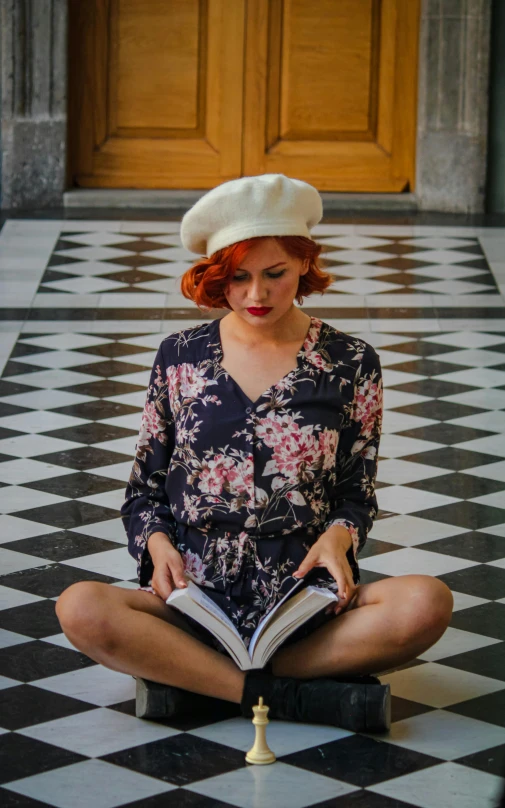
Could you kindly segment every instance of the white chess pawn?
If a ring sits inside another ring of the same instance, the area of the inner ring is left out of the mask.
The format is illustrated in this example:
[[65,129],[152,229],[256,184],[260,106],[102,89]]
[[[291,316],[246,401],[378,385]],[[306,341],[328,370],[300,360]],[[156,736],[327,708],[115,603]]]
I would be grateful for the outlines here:
[[246,755],[246,762],[254,764],[268,764],[276,761],[276,756],[268,746],[266,739],[266,727],[269,723],[267,716],[270,707],[263,704],[263,697],[260,697],[258,705],[253,706],[254,717],[252,720],[256,730],[255,741],[253,746]]

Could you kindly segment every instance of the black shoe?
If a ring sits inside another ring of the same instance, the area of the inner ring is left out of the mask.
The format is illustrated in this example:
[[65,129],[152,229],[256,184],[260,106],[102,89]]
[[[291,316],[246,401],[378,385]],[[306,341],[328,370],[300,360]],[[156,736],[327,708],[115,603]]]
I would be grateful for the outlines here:
[[307,680],[284,677],[278,677],[260,670],[249,670],[246,675],[241,707],[242,715],[249,718],[253,716],[252,706],[258,703],[259,697],[263,696],[264,704],[270,707],[268,717],[283,720],[328,724],[357,732],[387,732],[391,725],[391,697],[389,684],[384,685],[374,676],[324,678]]
[[219,699],[198,694],[176,687],[162,684],[135,676],[136,680],[136,698],[135,713],[138,718],[152,719],[159,718],[170,718],[197,713],[208,713],[221,707],[225,710],[229,710],[230,702],[223,702]]

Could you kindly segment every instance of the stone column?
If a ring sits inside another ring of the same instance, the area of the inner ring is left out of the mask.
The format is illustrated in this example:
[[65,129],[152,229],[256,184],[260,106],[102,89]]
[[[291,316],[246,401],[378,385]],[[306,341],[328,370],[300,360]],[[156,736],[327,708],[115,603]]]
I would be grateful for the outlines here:
[[2,102],[1,106],[2,168],[2,208],[48,207],[61,205],[66,176],[66,131],[67,123],[66,100],[67,74],[67,0],[0,0],[1,64]]
[[479,212],[484,211],[488,122],[488,100],[491,0],[423,0],[420,43],[416,193],[421,209],[457,212]]

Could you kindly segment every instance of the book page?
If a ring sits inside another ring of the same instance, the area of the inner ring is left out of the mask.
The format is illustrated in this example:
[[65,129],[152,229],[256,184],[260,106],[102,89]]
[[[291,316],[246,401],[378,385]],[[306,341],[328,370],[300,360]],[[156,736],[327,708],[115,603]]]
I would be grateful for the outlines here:
[[166,601],[166,603],[191,617],[207,629],[222,642],[241,669],[245,670],[251,667],[251,661],[241,636],[227,615],[192,581],[188,581],[187,588],[174,590]]
[[275,619],[268,624],[250,651],[254,668],[263,667],[276,649],[292,632],[329,603],[338,601],[338,596],[326,588],[310,586],[299,592],[291,599],[284,603],[277,613]]

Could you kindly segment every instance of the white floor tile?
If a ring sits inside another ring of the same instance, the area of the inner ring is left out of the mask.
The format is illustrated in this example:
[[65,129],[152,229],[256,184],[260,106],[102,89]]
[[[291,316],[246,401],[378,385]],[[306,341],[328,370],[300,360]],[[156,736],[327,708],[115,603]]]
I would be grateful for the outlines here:
[[0,690],[5,689],[16,686],[22,684],[22,682],[6,677],[0,675]]
[[18,511],[23,511],[28,509],[58,504],[59,503],[68,502],[67,498],[45,492],[18,486],[11,485],[0,488],[0,514],[12,514]]
[[28,642],[32,641],[31,637],[14,632],[12,632],[2,628],[0,628],[0,649],[11,647]]
[[480,407],[486,410],[497,410],[505,408],[505,390],[501,390],[490,388],[473,390],[443,397],[439,400],[457,403],[467,406],[471,406]]
[[486,333],[458,331],[460,332],[451,332],[427,337],[425,341],[447,345],[452,345],[458,348],[478,349],[505,343],[505,336]]
[[430,360],[435,360],[474,367],[489,367],[495,365],[503,364],[504,360],[503,354],[478,348],[474,348],[445,353],[437,354],[430,356]]
[[360,562],[361,568],[392,576],[415,574],[435,576],[468,568],[478,564],[469,560],[427,551],[413,547],[407,548],[373,557],[364,559]]
[[369,533],[370,537],[408,547],[418,545],[435,540],[455,536],[467,532],[468,529],[444,523],[408,515],[399,515],[384,519],[376,520]]
[[466,594],[452,590],[453,598],[454,598],[453,611],[454,612],[469,608],[489,602],[489,601],[483,598]]
[[91,354],[79,353],[68,350],[51,350],[46,353],[36,354],[20,357],[16,360],[31,365],[35,365],[46,368],[61,369],[102,362],[104,357]]
[[398,459],[383,459],[378,463],[377,481],[394,485],[401,485],[425,479],[430,479],[447,474],[449,470],[424,464]]
[[[268,726],[268,743],[278,757],[296,752],[311,747],[337,740],[352,735],[349,731],[333,727],[314,724],[303,724],[297,725],[295,733],[291,722],[275,721]],[[189,731],[190,734],[232,747],[247,752],[250,748],[254,739],[251,733],[251,721],[243,718],[234,718]]]
[[77,235],[72,235],[64,239],[69,240],[78,244],[89,246],[111,246],[136,241],[136,237],[127,235],[118,232],[94,231],[96,232],[81,233]]
[[0,401],[37,410],[48,410],[85,402],[93,400],[91,396],[68,392],[61,390],[54,390],[38,390],[33,392],[17,394],[0,398]]
[[374,786],[370,786],[367,790],[422,808],[478,808],[497,808],[504,786],[503,778],[455,763],[445,763],[392,779]]
[[48,677],[38,679],[31,684],[44,690],[74,698],[99,707],[105,707],[134,699],[136,683],[132,676],[108,668],[99,664]]
[[496,370],[491,368],[470,368],[464,370],[441,374],[433,377],[436,380],[444,381],[472,386],[485,388],[505,385],[505,371]]
[[444,710],[436,710],[393,723],[390,732],[382,737],[388,742],[448,761],[505,743],[505,729],[491,724]]
[[[106,539],[117,542],[124,541],[125,537],[125,529],[122,521],[119,517],[118,519],[107,520],[92,525],[88,525],[82,528],[71,528],[71,532],[92,536],[98,538]],[[135,576],[130,576],[128,577],[132,578]]]
[[18,458],[18,459],[7,461],[0,463],[0,482],[7,483],[13,485],[22,485],[31,482],[63,476],[74,472],[73,470],[38,461],[25,458]]
[[394,485],[378,489],[376,493],[380,509],[395,513],[408,514],[461,501],[459,498],[435,493],[400,485]]
[[80,425],[88,422],[84,419],[75,417],[49,411],[39,410],[34,410],[24,413],[20,413],[0,418],[0,426],[8,429],[30,433],[38,433]]
[[3,787],[11,791],[59,808],[68,808],[68,798],[71,794],[72,808],[114,808],[127,802],[146,800],[152,796],[172,791],[176,787],[158,779],[139,774],[122,767],[118,767],[101,760],[92,759],[54,769],[31,777],[19,779]]
[[100,376],[84,373],[78,373],[70,370],[58,369],[48,369],[46,370],[38,371],[28,374],[22,376],[6,377],[8,380],[26,383],[33,387],[53,389],[67,386],[83,384],[87,382],[102,380]]
[[45,599],[45,598],[5,586],[0,585],[0,610],[8,609],[23,605],[34,603]]
[[[108,343],[110,340],[92,336],[87,334],[69,333],[66,337],[64,342],[66,350],[71,350],[77,348],[86,348]],[[26,344],[49,349],[59,350],[62,346],[62,340],[60,334],[54,334],[56,335],[28,338],[21,340]]]
[[[460,472],[468,475],[505,482],[505,460],[502,460],[495,463],[492,463],[465,469]],[[492,414],[490,413],[486,413],[486,418]]]
[[[90,503],[100,507],[104,507],[119,510],[124,503],[125,499],[125,486],[119,484],[117,490],[108,491],[101,493],[82,497],[77,501]],[[2,490],[0,489],[0,495]]]
[[[0,548],[0,567],[3,575],[32,568],[45,566],[47,562],[40,558],[2,548]],[[41,534],[47,532],[44,528],[45,526],[41,525]],[[50,530],[54,531],[54,527]]]
[[196,782],[186,787],[188,791],[192,791],[240,808],[257,808],[271,806],[278,808],[301,808],[357,791],[356,787],[340,781],[312,773],[280,762],[265,766],[249,766],[221,775]]
[[[379,453],[380,457],[391,458],[399,458],[406,455],[416,454],[429,451],[433,449],[445,448],[445,445],[434,441],[421,440],[416,438],[411,438],[394,434],[385,434],[381,436],[380,442]],[[420,460],[423,460],[421,455]]]
[[140,411],[125,415],[101,420],[101,423],[133,430],[138,432],[141,424],[142,414]]
[[76,568],[93,572],[119,579],[128,580],[136,578],[136,564],[133,558],[128,553],[126,547],[119,547],[121,548],[91,554],[61,562],[62,564]]
[[428,426],[439,422],[433,419],[416,416],[389,410],[386,410],[383,417],[382,430],[383,434],[392,434],[424,426]]
[[501,641],[490,637],[450,627],[448,627],[441,639],[417,658],[430,662],[441,660],[451,656],[496,644]]
[[[387,674],[381,677],[381,683],[390,683],[392,695],[401,698],[438,708],[442,708],[453,705],[488,694],[497,692],[505,688],[505,683],[499,680],[450,667],[430,660],[424,664]],[[504,736],[505,743],[505,730],[503,730]]]
[[[62,250],[58,250],[56,254],[63,257],[74,258],[82,260],[101,261],[124,257],[132,257],[132,252],[114,247],[100,246],[85,246]],[[109,271],[114,271],[114,264],[112,270]]]
[[420,381],[426,378],[424,375],[391,369],[387,367],[383,369],[382,377],[383,375],[383,383],[385,387],[398,385],[416,381]]
[[90,469],[88,473],[94,474],[101,476],[108,477],[112,479],[121,481],[125,488],[129,478],[133,463],[129,461],[127,462],[114,464],[94,469]]
[[[18,517],[4,514],[0,516],[0,544],[16,540],[46,535],[55,531],[54,527],[31,521]],[[45,562],[41,559],[38,559],[41,565]],[[11,552],[4,549],[5,553]],[[28,565],[33,567],[33,564]]]
[[470,441],[465,441],[452,445],[456,448],[461,448],[470,451],[481,452],[485,454],[494,455],[501,457],[505,457],[505,435],[501,434],[494,435],[482,438],[478,438]]
[[40,435],[27,434],[0,440],[0,454],[12,455],[15,457],[33,457],[46,454],[80,447],[85,444]]
[[447,423],[478,429],[484,429],[488,431],[505,432],[505,412],[499,411],[489,411],[484,414],[480,413],[448,420]]
[[[100,443],[94,444],[96,448],[128,455],[132,457],[132,462],[135,455],[137,439],[139,435],[135,434],[124,438],[121,438]],[[0,443],[0,450],[1,448],[1,441]]]

